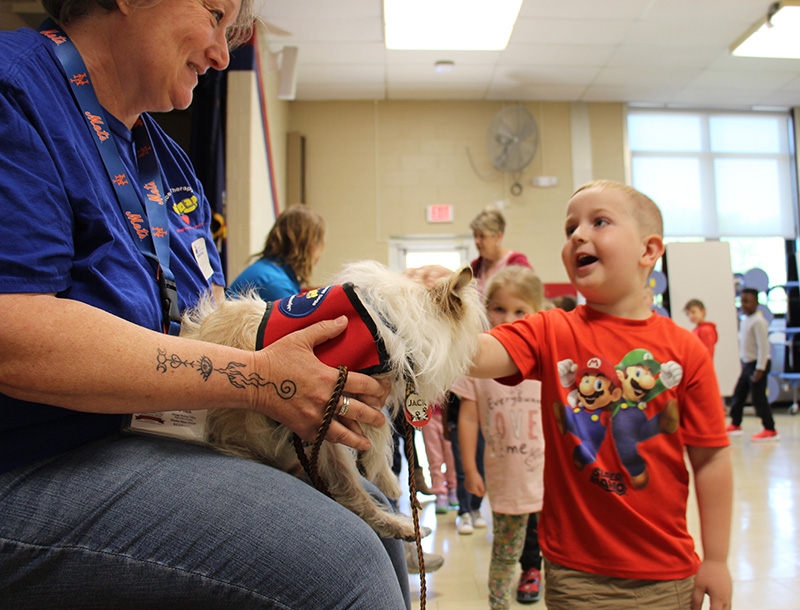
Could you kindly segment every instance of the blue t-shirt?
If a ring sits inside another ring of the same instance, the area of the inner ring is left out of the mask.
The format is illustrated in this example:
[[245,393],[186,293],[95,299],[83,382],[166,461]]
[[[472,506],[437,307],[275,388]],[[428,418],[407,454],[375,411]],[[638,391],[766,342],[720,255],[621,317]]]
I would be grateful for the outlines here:
[[[50,44],[42,35],[28,29],[0,33],[0,179],[0,203],[3,220],[0,225],[0,293],[51,293],[95,306],[140,326],[160,331],[161,309],[153,265],[140,253],[126,226],[114,192],[81,111],[76,104]],[[181,310],[195,303],[199,294],[214,284],[225,285],[222,270],[210,231],[211,214],[206,198],[186,155],[148,115],[144,115],[164,180],[164,200],[168,210],[171,258],[169,265],[175,276]],[[0,394],[0,472],[75,447],[120,427],[122,416],[85,413],[22,401]],[[105,117],[132,182],[141,196],[132,132],[107,112]],[[207,279],[192,251],[192,242],[204,240],[213,274]]]
[[269,257],[260,259],[249,266],[231,283],[229,290],[229,294],[241,293],[249,289],[255,289],[260,297],[266,301],[276,301],[301,292],[301,287],[291,267],[283,264],[276,258]]

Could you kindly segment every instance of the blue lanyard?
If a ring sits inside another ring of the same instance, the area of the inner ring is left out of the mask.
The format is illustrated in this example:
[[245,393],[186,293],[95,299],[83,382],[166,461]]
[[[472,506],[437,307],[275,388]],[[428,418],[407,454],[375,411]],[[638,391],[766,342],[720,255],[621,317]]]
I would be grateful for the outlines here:
[[52,42],[74,97],[86,120],[116,195],[124,221],[134,241],[142,254],[157,265],[156,279],[159,285],[162,310],[162,330],[166,333],[177,335],[180,329],[180,316],[175,278],[169,268],[170,255],[167,211],[164,200],[163,183],[150,136],[146,125],[140,116],[134,125],[132,131],[139,169],[139,182],[145,197],[144,206],[129,179],[128,173],[121,159],[105,117],[105,112],[97,99],[84,63],[77,49],[67,36],[50,18],[40,26],[39,32]]

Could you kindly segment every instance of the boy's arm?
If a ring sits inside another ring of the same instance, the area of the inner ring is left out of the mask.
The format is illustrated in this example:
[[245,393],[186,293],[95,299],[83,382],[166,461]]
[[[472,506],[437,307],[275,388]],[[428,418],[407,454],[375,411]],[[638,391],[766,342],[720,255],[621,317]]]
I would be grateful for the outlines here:
[[768,323],[762,318],[753,323],[752,331],[756,341],[757,349],[757,357],[756,370],[753,376],[753,380],[757,382],[762,378],[766,370],[767,364],[770,358],[770,345],[768,335]]
[[482,333],[479,337],[479,348],[472,365],[467,375],[476,378],[490,378],[494,379],[518,375],[520,372],[513,360],[499,340],[486,333]]
[[458,438],[463,470],[465,475],[465,487],[471,494],[482,497],[486,494],[483,480],[478,469],[476,460],[479,428],[478,409],[476,401],[462,397],[459,410],[458,431]]
[[728,610],[731,606],[732,584],[727,562],[730,537],[733,489],[731,460],[728,447],[716,448],[687,446],[687,451],[694,473],[696,494],[698,503],[703,551],[703,561],[695,578],[695,585],[692,609],[700,610],[704,595],[710,596],[710,610]]

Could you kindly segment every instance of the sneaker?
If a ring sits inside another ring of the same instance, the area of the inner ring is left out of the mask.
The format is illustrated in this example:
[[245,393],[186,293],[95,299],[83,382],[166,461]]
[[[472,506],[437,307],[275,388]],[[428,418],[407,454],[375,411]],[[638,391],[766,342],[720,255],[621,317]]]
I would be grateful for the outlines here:
[[449,501],[449,506],[452,508],[458,508],[460,504],[458,499],[456,489],[452,489],[448,491]]
[[456,528],[458,533],[462,535],[466,535],[473,534],[473,528],[472,517],[470,513],[463,513],[457,517],[456,524]]
[[750,437],[752,442],[776,442],[780,440],[780,436],[778,434],[776,430],[766,430],[766,429],[761,432]]
[[726,432],[731,436],[738,436],[742,435],[742,431],[741,426],[737,426],[733,424],[729,424],[726,428]]
[[[420,574],[420,569],[419,558],[415,542],[404,542],[407,567],[409,574]],[[434,572],[443,566],[444,559],[441,555],[424,553],[423,551],[424,568],[426,573]]]
[[540,571],[535,568],[531,568],[522,572],[517,590],[516,598],[519,603],[524,604],[531,604],[540,600]]
[[435,512],[437,514],[443,514],[448,512],[449,508],[449,500],[447,494],[439,494],[436,499]]
[[472,514],[472,523],[474,527],[480,529],[487,528],[487,524],[486,520],[482,517],[480,513],[475,510]]

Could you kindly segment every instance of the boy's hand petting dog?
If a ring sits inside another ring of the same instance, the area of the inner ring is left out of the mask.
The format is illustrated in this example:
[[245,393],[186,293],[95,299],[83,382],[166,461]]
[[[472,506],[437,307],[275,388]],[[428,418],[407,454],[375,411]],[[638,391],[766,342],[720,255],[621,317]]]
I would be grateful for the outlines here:
[[[284,424],[304,440],[313,443],[322,422],[326,406],[334,390],[338,377],[338,370],[321,363],[313,352],[315,346],[341,334],[347,325],[347,318],[343,316],[337,319],[320,322],[286,336],[260,351],[254,353],[256,371],[268,371],[264,377],[272,383],[256,389],[253,401],[253,408]],[[349,373],[344,389],[346,395],[351,396],[349,408],[344,416],[333,418],[325,440],[361,450],[370,449],[370,443],[361,430],[359,423],[375,426],[384,426],[385,418],[380,409],[373,406],[383,405],[388,393],[387,387],[376,379],[357,373]],[[282,391],[277,393],[275,385]]]
[[409,268],[403,271],[403,275],[430,288],[440,279],[453,275],[453,271],[441,265],[426,265],[415,268]]

